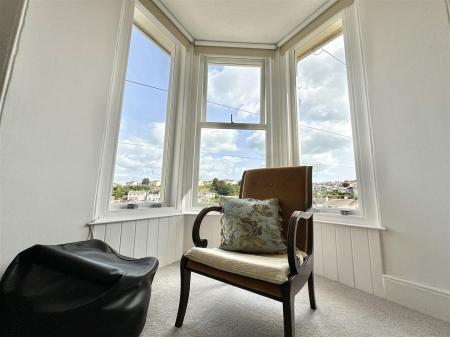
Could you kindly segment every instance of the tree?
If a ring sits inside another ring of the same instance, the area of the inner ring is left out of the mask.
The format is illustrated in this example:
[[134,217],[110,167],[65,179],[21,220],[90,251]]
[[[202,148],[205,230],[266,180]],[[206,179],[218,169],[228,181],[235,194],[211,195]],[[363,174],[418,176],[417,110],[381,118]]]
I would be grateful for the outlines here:
[[128,195],[130,188],[129,186],[128,186],[117,185],[113,187],[112,196],[113,196],[115,200],[119,200]]
[[214,178],[211,185],[211,191],[214,192],[215,192],[220,195],[225,195],[225,196],[234,194],[233,188],[231,185],[226,183],[225,181]]
[[143,178],[142,182],[140,183],[143,185],[149,185],[150,183],[150,182],[149,178]]

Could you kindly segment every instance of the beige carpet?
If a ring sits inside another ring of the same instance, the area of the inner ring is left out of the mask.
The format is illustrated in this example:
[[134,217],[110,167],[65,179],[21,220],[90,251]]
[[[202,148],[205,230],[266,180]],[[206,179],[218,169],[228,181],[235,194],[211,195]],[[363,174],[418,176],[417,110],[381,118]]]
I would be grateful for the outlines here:
[[[155,278],[147,323],[141,337],[169,336],[200,337],[212,336],[217,337],[246,336],[244,337],[283,336],[282,311],[281,303],[250,293],[196,274],[192,274],[190,299],[183,327],[177,330],[174,325],[178,305],[179,287],[179,270],[178,263],[159,269]],[[418,336],[430,337],[435,336],[450,337],[450,323],[437,320],[401,306],[322,278],[316,276],[316,296],[318,308],[315,312],[310,309],[306,287],[296,296],[296,336],[305,336],[312,337],[321,336],[346,337],[355,336],[359,337],[370,336],[382,337],[387,336],[411,337]]]

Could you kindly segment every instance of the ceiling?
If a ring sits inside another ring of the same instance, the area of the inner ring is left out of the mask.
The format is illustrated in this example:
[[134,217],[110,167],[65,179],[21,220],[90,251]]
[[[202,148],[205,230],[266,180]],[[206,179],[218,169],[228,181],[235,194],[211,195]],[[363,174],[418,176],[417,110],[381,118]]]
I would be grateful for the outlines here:
[[330,2],[330,0],[158,0],[196,40],[206,41],[252,43],[276,44],[285,37],[322,6]]

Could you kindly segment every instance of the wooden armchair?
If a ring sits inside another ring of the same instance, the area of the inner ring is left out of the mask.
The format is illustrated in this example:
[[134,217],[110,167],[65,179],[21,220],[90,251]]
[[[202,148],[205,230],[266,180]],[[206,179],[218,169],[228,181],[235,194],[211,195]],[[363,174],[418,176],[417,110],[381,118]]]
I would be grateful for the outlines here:
[[[181,275],[181,289],[179,307],[175,327],[182,327],[189,297],[191,272],[195,272],[281,302],[283,303],[284,330],[284,336],[288,337],[295,336],[294,298],[307,281],[308,284],[310,307],[316,309],[314,290],[313,271],[313,215],[311,211],[312,201],[312,167],[308,166],[295,167],[258,169],[245,171],[242,178],[240,193],[240,198],[266,199],[279,198],[282,214],[283,235],[287,245],[287,254],[281,255],[282,259],[275,266],[273,257],[255,256],[258,260],[258,267],[262,263],[266,270],[276,272],[277,278],[271,279],[269,274],[263,270],[259,275],[252,275],[246,270],[239,271],[235,269],[231,272],[226,270],[225,266],[233,263],[233,259],[244,258],[251,268],[252,254],[246,254],[207,248],[207,239],[201,239],[199,233],[201,223],[207,213],[213,211],[222,212],[222,207],[214,206],[203,209],[198,215],[194,223],[192,235],[195,247],[183,255],[180,265]],[[224,263],[215,265],[213,261],[216,257],[230,259]],[[190,252],[195,249],[198,253],[196,259]],[[212,257],[204,260],[198,257],[203,255]],[[264,265],[266,258],[268,266]],[[243,265],[241,260],[239,266]]]

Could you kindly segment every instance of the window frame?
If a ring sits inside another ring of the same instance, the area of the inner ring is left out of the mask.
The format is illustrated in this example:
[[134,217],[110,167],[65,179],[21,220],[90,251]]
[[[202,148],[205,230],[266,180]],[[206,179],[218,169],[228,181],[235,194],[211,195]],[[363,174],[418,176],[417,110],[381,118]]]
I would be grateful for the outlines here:
[[[362,53],[359,20],[356,6],[352,5],[346,8],[325,22],[312,32],[304,39],[294,46],[286,54],[287,79],[290,95],[288,106],[290,127],[293,143],[290,149],[291,165],[300,165],[300,152],[298,120],[297,73],[297,62],[296,51],[309,42],[328,27],[338,20],[342,19],[342,33],[344,38],[348,91],[350,108],[355,167],[359,196],[359,210],[350,214],[342,214],[340,209],[336,209],[330,212],[328,208],[320,208],[315,217],[320,222],[338,223],[376,227],[380,227],[378,204],[373,158],[372,135],[370,121],[370,112],[366,84],[365,66]],[[330,34],[330,39],[334,38]]]
[[[110,97],[108,104],[108,116],[106,120],[98,181],[95,198],[94,213],[94,222],[103,221],[115,221],[115,219],[148,218],[157,216],[181,214],[179,195],[175,195],[178,190],[173,188],[173,174],[175,163],[175,142],[177,137],[175,127],[176,122],[180,87],[176,83],[175,79],[179,77],[184,64],[181,60],[183,55],[182,48],[179,43],[139,1],[127,3],[123,8],[112,73],[112,79]],[[132,31],[135,26],[163,51],[170,55],[169,85],[167,94],[166,117],[164,141],[164,150],[161,177],[161,201],[157,203],[148,202],[142,203],[138,209],[126,209],[118,207],[110,207],[110,202],[117,154],[122,108],[130,47]],[[149,207],[155,204],[161,204],[161,207]]]
[[[167,98],[165,116],[165,125],[163,147],[163,152],[161,176],[160,181],[161,181],[160,188],[160,201],[156,202],[149,202],[147,201],[139,203],[139,208],[151,208],[157,205],[161,205],[161,207],[167,207],[168,201],[166,197],[168,188],[167,184],[168,182],[166,170],[167,166],[170,161],[169,148],[169,125],[171,120],[173,83],[174,57],[174,47],[167,44],[166,42],[164,47],[155,40],[152,36],[142,29],[140,25],[136,25],[136,19],[133,23],[133,28],[137,29],[141,32],[164,53],[168,55],[170,59],[169,74],[169,79],[167,93]],[[116,154],[113,165],[113,172],[111,184],[110,195],[112,192],[112,187],[114,183],[114,175],[116,167],[117,154],[119,139],[117,134]],[[123,210],[122,204],[112,204],[110,201],[108,205],[108,210],[113,212]],[[123,89],[122,98],[122,103],[125,91]],[[121,106],[121,115],[123,106]],[[120,129],[120,122],[119,120],[119,131]]]
[[[265,159],[266,167],[269,167],[271,163],[271,158],[269,149],[271,144],[270,135],[269,119],[267,115],[268,107],[268,98],[266,93],[268,85],[268,59],[265,57],[250,57],[228,56],[227,57],[214,55],[203,54],[199,56],[199,77],[197,103],[197,109],[195,125],[194,158],[190,207],[192,209],[197,209],[213,205],[214,203],[199,202],[198,197],[198,187],[200,164],[201,130],[206,128],[217,129],[256,130],[261,130],[265,132]],[[210,64],[225,66],[255,66],[260,67],[260,115],[259,123],[242,123],[220,122],[206,122],[207,112],[208,67]]]
[[[303,41],[296,47],[294,52],[295,54],[296,70],[298,75],[298,69],[300,61],[307,57],[318,49],[342,35],[344,43],[345,56],[347,60],[347,44],[342,17],[338,16],[330,25],[326,23],[317,29],[313,35]],[[357,133],[355,119],[356,119],[354,106],[351,91],[351,81],[349,77],[349,62],[346,61],[346,78],[348,90],[348,95],[352,136],[352,142],[354,155],[355,173],[358,186],[358,190],[360,190],[359,165],[357,164],[358,160],[358,144],[357,139],[353,136]],[[346,212],[349,215],[361,216],[364,205],[360,200],[358,209],[342,208],[336,208],[316,207],[313,205],[315,212],[321,213],[345,215]],[[297,124],[299,124],[299,117],[302,113],[299,109],[297,96]],[[333,29],[333,25],[339,21],[341,21],[341,26],[337,29]],[[302,136],[300,129],[297,126],[297,132],[298,142]],[[299,161],[301,164],[301,147],[298,143]],[[296,82],[298,82],[298,76],[296,76]],[[296,95],[299,95],[297,89]],[[317,42],[313,41],[317,38]],[[303,47],[307,44],[307,48]],[[326,31],[331,28],[329,32]]]

